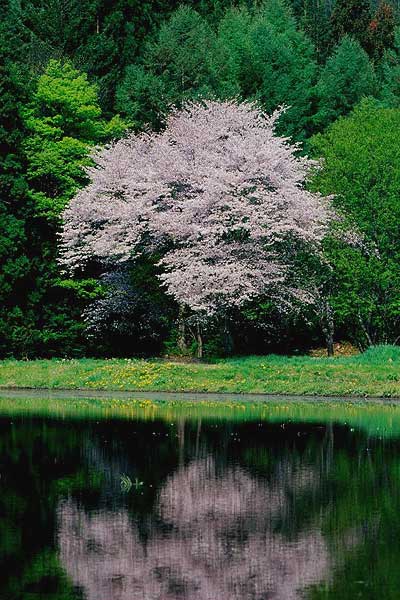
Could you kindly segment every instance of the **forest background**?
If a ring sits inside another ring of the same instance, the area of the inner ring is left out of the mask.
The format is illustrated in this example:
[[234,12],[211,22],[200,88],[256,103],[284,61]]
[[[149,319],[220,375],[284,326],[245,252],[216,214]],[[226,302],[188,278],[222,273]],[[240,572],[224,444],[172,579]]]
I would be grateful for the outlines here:
[[0,357],[18,357],[150,355],[177,351],[177,305],[158,286],[152,263],[139,264],[123,286],[93,276],[71,280],[61,270],[56,258],[62,212],[79,188],[86,184],[84,167],[90,163],[90,151],[133,130],[161,129],[172,106],[180,106],[189,100],[205,98],[254,100],[268,113],[283,105],[289,107],[279,121],[277,132],[300,144],[298,151],[322,160],[322,167],[309,183],[310,189],[335,196],[335,204],[364,236],[363,248],[327,247],[332,269],[320,275],[321,302],[292,313],[277,316],[275,307],[267,298],[229,316],[229,323],[211,325],[206,335],[205,356],[234,353],[299,352],[322,343],[334,331],[335,339],[348,339],[362,348],[379,343],[398,343],[400,329],[400,2],[359,0],[267,0],[263,3],[204,0],[188,2],[132,0],[7,0],[0,9]]

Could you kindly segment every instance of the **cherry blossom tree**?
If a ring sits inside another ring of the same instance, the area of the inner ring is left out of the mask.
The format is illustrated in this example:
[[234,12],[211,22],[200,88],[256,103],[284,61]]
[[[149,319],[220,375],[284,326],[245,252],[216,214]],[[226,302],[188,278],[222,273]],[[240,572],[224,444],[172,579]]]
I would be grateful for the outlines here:
[[76,195],[64,213],[61,251],[63,264],[73,273],[95,261],[109,271],[127,264],[144,255],[159,256],[160,279],[167,293],[190,314],[208,318],[245,305],[260,297],[273,297],[276,302],[311,301],[306,282],[296,283],[293,277],[293,258],[299,251],[317,253],[335,215],[329,199],[306,190],[305,181],[314,163],[305,157],[298,156],[298,147],[285,138],[275,135],[274,128],[283,110],[266,117],[254,104],[208,101],[201,104],[188,104],[184,110],[172,112],[164,132],[133,134],[94,154],[94,166],[88,169],[90,184]]

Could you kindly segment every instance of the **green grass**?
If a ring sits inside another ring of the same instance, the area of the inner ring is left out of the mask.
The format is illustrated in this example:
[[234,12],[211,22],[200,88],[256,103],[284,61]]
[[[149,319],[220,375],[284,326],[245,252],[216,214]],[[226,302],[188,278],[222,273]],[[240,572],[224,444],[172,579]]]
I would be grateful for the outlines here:
[[0,387],[7,388],[62,389],[193,392],[261,393],[274,394],[340,396],[361,396],[400,397],[400,348],[392,346],[377,346],[358,356],[331,359],[325,358],[270,356],[223,359],[210,363],[183,363],[163,360],[111,359],[102,360],[98,359],[67,360],[63,359],[24,361],[6,360],[0,362]]

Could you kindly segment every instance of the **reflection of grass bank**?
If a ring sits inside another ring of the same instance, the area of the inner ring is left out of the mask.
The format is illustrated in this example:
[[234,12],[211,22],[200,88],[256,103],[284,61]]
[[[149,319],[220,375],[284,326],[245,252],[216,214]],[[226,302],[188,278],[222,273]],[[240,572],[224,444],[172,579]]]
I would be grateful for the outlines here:
[[284,357],[278,356],[252,357],[217,360],[211,363],[183,363],[159,360],[116,359],[98,360],[91,359],[71,360],[58,359],[50,360],[20,361],[7,360],[0,362],[0,387],[16,388],[83,389],[145,391],[223,392],[342,396],[371,396],[400,397],[400,348],[389,346],[374,347],[361,355],[334,359],[303,357]]
[[0,416],[15,417],[29,415],[57,418],[80,419],[137,419],[149,421],[161,420],[173,425],[179,422],[190,420],[221,422],[228,420],[234,422],[267,421],[273,423],[327,423],[338,424],[365,431],[369,435],[375,437],[383,437],[400,436],[400,404],[345,400],[306,401],[302,400],[259,401],[199,400],[201,401],[139,399],[131,398],[123,399],[67,398],[63,399],[48,397],[24,397],[2,398],[0,392]]

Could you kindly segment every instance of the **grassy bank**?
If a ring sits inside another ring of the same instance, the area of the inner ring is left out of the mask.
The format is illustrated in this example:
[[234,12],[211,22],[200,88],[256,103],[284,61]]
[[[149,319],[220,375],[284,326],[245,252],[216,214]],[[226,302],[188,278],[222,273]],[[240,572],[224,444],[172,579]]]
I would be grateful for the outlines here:
[[374,347],[359,356],[331,359],[324,358],[267,356],[218,360],[212,363],[184,363],[160,360],[113,359],[101,360],[87,359],[75,360],[60,359],[27,361],[4,360],[0,362],[0,388],[32,388],[146,391],[256,393],[310,395],[400,397],[400,348],[388,346]]

